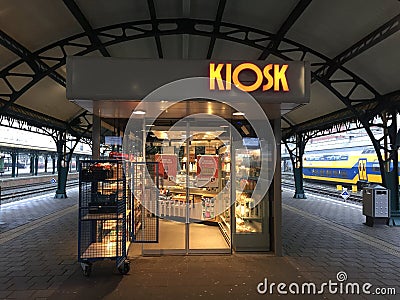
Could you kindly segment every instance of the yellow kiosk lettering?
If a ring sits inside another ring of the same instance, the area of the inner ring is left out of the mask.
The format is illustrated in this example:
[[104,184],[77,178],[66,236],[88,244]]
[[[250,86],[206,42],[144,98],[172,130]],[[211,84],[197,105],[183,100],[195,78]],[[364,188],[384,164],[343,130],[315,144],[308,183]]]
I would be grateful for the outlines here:
[[[210,90],[231,90],[231,85],[232,83],[241,90],[247,92],[253,92],[261,87],[263,91],[267,91],[273,88],[274,91],[279,92],[279,91],[288,92],[289,90],[286,74],[288,68],[288,64],[268,64],[262,69],[258,66],[252,63],[241,63],[232,70],[232,64],[229,63],[225,64],[221,63],[221,64],[210,63],[209,68],[209,84]],[[254,73],[256,77],[255,81],[249,85],[240,81],[239,75],[243,70],[248,70]],[[223,69],[225,72],[225,84],[224,86]]]

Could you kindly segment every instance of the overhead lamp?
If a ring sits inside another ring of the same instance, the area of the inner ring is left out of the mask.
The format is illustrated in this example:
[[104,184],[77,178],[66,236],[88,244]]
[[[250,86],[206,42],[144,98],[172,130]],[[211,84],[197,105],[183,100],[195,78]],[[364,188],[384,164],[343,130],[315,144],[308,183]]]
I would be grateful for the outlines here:
[[153,124],[148,124],[144,126],[151,127],[156,126]]
[[218,127],[224,128],[228,128],[230,126],[228,125],[221,125]]
[[242,112],[235,112],[231,115],[236,116],[243,116],[246,114]]
[[132,112],[132,114],[141,115],[147,114],[146,113],[146,112],[141,110],[137,110],[136,112],[136,110]]

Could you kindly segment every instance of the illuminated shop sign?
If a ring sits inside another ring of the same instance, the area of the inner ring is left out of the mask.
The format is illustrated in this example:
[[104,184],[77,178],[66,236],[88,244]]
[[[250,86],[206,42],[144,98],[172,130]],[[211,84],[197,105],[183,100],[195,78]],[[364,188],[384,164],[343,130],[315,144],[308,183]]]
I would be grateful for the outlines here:
[[[252,63],[242,63],[233,68],[232,69],[232,64],[228,63],[209,63],[209,82],[210,90],[231,90],[232,83],[241,90],[247,92],[252,92],[258,89],[265,91],[272,90],[276,92],[280,91],[285,92],[289,92],[289,87],[286,75],[286,72],[288,68],[288,64],[267,64],[262,68]],[[247,72],[253,72],[256,77],[255,81],[250,83],[241,81],[239,76],[242,71]]]

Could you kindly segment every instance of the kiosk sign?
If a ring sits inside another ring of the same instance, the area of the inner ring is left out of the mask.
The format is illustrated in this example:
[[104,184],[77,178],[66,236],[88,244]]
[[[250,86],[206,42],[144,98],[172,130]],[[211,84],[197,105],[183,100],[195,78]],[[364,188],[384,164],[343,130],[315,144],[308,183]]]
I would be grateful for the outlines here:
[[[279,91],[288,92],[289,88],[286,76],[286,72],[288,68],[288,64],[269,64],[262,68],[252,63],[242,63],[238,65],[232,70],[232,64],[230,63],[223,64],[223,63],[218,64],[210,63],[209,68],[209,72],[210,90],[215,90],[216,88],[215,81],[217,84],[217,90],[231,90],[232,83],[241,90],[247,92],[252,92],[260,88],[264,91],[270,90],[273,86],[273,90],[277,92]],[[241,82],[239,76],[240,72],[249,70],[256,74],[256,81],[248,86]],[[225,69],[225,77],[223,81],[222,73],[221,73],[223,68]],[[227,82],[224,87],[224,81]]]

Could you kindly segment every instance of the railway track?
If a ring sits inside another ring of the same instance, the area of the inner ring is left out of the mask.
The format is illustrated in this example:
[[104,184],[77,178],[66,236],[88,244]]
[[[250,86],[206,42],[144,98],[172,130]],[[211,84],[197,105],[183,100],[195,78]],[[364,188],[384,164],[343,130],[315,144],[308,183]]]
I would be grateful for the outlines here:
[[[304,183],[304,188],[305,192],[313,193],[314,194],[323,195],[335,198],[340,198],[338,199],[343,200],[342,196],[341,198],[340,192],[333,188],[329,186]],[[362,196],[360,195],[353,194],[349,191],[350,197],[345,201],[351,201],[359,203],[363,202],[362,201]],[[282,186],[295,189],[293,188],[295,187],[294,182],[286,179],[282,179]]]
[[[31,196],[48,192],[55,191],[57,187],[57,184],[48,183],[42,184],[44,183],[35,183],[37,184],[32,184],[21,186],[9,188],[3,188],[1,192],[1,203],[5,203],[20,200],[27,196]],[[67,187],[73,187],[78,185],[78,180],[72,180],[67,182]]]

